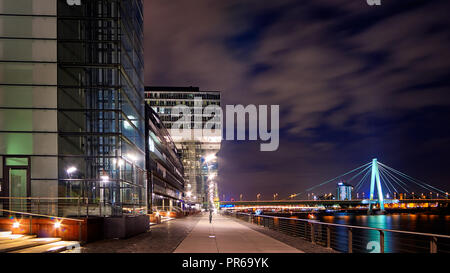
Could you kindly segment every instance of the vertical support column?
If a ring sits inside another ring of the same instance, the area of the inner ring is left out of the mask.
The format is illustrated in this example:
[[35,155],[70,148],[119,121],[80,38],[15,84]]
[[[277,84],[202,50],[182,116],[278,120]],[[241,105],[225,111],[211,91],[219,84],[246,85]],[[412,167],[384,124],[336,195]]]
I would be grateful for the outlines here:
[[353,253],[352,245],[353,241],[352,236],[352,228],[348,228],[348,253]]
[[384,198],[382,189],[381,184],[380,176],[378,168],[378,164],[377,159],[374,159],[373,162],[373,167],[371,168],[375,169],[375,174],[377,189],[378,198],[380,206],[380,210],[383,211],[384,211]]
[[377,159],[373,159],[372,163],[371,178],[370,188],[369,203],[369,212],[373,211],[372,210],[373,205],[372,202],[374,198],[374,194],[375,178],[374,163],[376,160]]
[[331,248],[331,227],[329,226],[327,226],[327,248]]
[[378,163],[376,158],[375,157],[372,161],[371,182],[370,188],[369,207],[369,212],[371,212],[373,206],[372,202],[374,198],[375,182],[377,186],[377,188],[378,199],[380,206],[380,210],[384,212],[384,199],[382,190],[381,185],[380,176],[378,168]]
[[81,200],[80,202],[81,198],[80,196],[77,201],[78,213],[78,217],[80,217],[81,213]]
[[82,221],[78,222],[78,226],[79,240],[80,244],[82,241],[82,222],[80,222]]
[[430,240],[430,253],[437,253],[437,238],[435,237],[431,237]]
[[30,214],[29,219],[29,234],[32,235],[32,217]]
[[86,201],[86,217],[90,216],[89,215],[89,200],[87,197],[85,201]]
[[310,223],[311,229],[311,242],[314,243],[315,243],[315,235],[314,224],[312,223]]
[[384,231],[382,230],[378,231],[380,232],[380,253],[384,253],[385,251],[384,235]]

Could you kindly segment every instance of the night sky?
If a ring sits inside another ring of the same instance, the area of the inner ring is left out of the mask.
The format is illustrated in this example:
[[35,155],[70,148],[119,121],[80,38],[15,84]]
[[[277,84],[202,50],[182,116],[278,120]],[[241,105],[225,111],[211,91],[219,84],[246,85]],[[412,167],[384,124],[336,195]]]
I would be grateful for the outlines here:
[[223,141],[219,157],[220,170],[219,177],[220,196],[238,199],[241,192],[245,199],[256,199],[256,193],[262,193],[262,199],[270,199],[275,192],[285,197],[331,178],[370,161],[373,157],[390,166],[445,190],[450,190],[450,107],[450,1],[382,0],[382,6],[368,6],[365,0],[271,0],[145,0],[145,45],[146,85],[198,86],[203,90],[222,90],[222,104],[249,104],[280,105],[280,146],[277,152],[259,152],[260,142],[239,141]]

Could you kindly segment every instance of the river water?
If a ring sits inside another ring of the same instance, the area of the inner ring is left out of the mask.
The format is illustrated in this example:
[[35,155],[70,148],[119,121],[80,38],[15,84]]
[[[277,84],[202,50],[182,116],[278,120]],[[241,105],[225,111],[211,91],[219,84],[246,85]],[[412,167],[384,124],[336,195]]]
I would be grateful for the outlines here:
[[[409,214],[368,215],[339,214],[334,216],[324,215],[318,215],[317,220],[323,222],[387,229],[437,234],[450,235],[450,215]],[[395,233],[385,232],[385,252],[429,252],[430,238],[416,235],[402,235]],[[354,239],[354,243],[353,247],[356,252],[376,252],[380,236],[378,231],[355,231],[353,235]],[[344,228],[336,228],[334,232],[342,238],[339,243],[336,243],[335,248],[341,251],[347,251],[347,230]],[[450,252],[450,240],[446,239],[438,239],[438,252]]]
[[[404,213],[381,215],[362,215],[347,213],[339,213],[332,215],[326,215],[316,214],[316,220],[321,222],[386,229],[427,233],[450,235],[450,215],[427,214],[415,213],[417,214]],[[389,232],[385,232],[385,252],[390,253],[401,253],[405,252],[418,253],[425,253],[430,251],[430,237],[415,235],[411,235]],[[360,252],[367,253],[380,251],[380,232],[375,230],[368,230],[352,229],[353,245],[353,252]],[[348,229],[344,227],[333,227],[331,244],[333,248],[344,253],[348,251]],[[438,252],[445,252],[450,253],[450,239],[437,238]],[[299,214],[277,215],[282,216],[300,218],[306,218],[307,214],[303,213]],[[326,237],[326,231],[324,227],[320,232],[325,239]]]

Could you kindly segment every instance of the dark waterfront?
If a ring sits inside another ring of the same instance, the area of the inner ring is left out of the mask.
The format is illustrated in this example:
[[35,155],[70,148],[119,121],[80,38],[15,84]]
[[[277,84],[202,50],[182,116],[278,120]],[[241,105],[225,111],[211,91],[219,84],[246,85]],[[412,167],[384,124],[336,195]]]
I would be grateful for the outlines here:
[[[383,215],[361,215],[349,213],[338,213],[334,215],[327,215],[315,214],[315,220],[321,222],[386,229],[446,235],[450,235],[450,215],[436,214],[427,214],[423,213],[411,214],[399,213]],[[401,234],[389,232],[385,232],[385,252],[429,252],[429,237]],[[370,252],[375,251],[380,237],[379,232],[375,230],[367,230],[353,229],[353,252]],[[334,238],[332,241],[332,247],[337,250],[343,252],[348,252],[348,232],[346,227],[333,227],[332,235]],[[450,252],[450,239],[438,239],[438,252]],[[303,213],[293,214],[278,214],[264,213],[268,215],[301,218],[307,218],[308,214]],[[324,228],[321,233],[326,236]],[[369,243],[373,241],[377,243]]]

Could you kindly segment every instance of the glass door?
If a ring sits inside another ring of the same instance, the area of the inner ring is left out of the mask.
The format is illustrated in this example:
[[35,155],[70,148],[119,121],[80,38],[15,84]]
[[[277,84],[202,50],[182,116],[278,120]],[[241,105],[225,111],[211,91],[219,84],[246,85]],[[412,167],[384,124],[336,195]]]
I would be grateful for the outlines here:
[[24,168],[9,168],[9,184],[10,210],[15,211],[27,212],[27,201],[26,197],[28,196],[28,169]]

